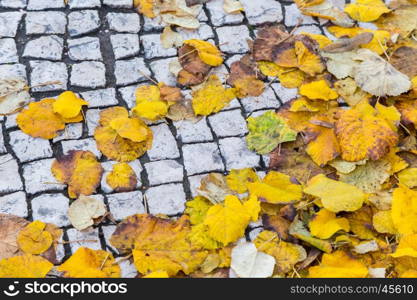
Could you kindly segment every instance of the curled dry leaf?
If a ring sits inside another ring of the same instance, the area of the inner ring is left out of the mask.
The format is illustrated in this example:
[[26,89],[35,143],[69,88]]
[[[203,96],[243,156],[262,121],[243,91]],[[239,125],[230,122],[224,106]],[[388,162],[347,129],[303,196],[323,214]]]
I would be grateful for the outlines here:
[[210,66],[218,66],[222,64],[223,60],[222,55],[218,48],[214,45],[209,42],[201,40],[195,39],[192,39],[184,41],[184,44],[189,46],[193,48],[193,50],[197,51],[199,58],[206,64]]
[[178,54],[179,62],[182,68],[179,72],[177,65],[174,69],[174,65],[171,66],[171,70],[175,73],[178,72],[177,77],[178,83],[185,86],[191,86],[203,83],[211,68],[208,64],[204,63],[199,56],[197,50],[193,47],[189,45],[185,45],[179,48]]
[[304,5],[303,1],[297,0],[295,2],[300,10],[305,15],[317,17],[327,19],[333,23],[340,26],[345,27],[351,27],[355,24],[349,17],[349,16],[333,4],[332,1],[326,0],[322,1],[318,1],[312,5]]
[[397,70],[389,63],[375,53],[367,49],[359,49],[354,59],[361,62],[355,67],[354,76],[356,83],[365,91],[376,96],[397,96],[410,90],[411,86],[411,81],[407,76]]
[[275,260],[273,256],[264,253],[257,250],[256,246],[252,243],[245,242],[238,245],[233,248],[232,252],[232,256],[231,267],[239,277],[248,278],[266,278],[272,276],[275,264]]
[[28,88],[26,84],[26,80],[21,78],[10,78],[6,79],[0,80],[0,115],[6,115],[11,114],[17,111],[25,106],[30,100],[30,96],[28,92]]
[[17,239],[19,232],[30,223],[24,219],[20,217],[8,214],[0,214],[0,259],[3,259],[22,254],[17,243]]
[[98,199],[81,195],[81,196],[70,205],[68,212],[68,216],[72,225],[78,230],[83,230],[93,225],[94,224],[94,220],[105,215],[106,211],[106,208],[103,201],[100,199]]
[[204,197],[214,204],[218,204],[223,202],[225,197],[233,193],[229,188],[226,182],[226,178],[221,174],[217,173],[211,173],[206,176],[202,178],[200,187],[196,190],[199,195]]
[[354,50],[360,46],[364,44],[367,44],[371,42],[374,36],[372,32],[363,32],[351,38],[343,39],[337,41],[322,48],[322,51],[330,53],[337,53],[350,51]]
[[244,10],[244,8],[242,4],[241,4],[239,0],[224,0],[223,7],[225,12],[229,14],[239,13],[240,12]]
[[67,153],[69,154],[56,158],[54,161],[51,168],[52,173],[58,181],[68,185],[68,193],[71,198],[76,198],[82,195],[89,195],[93,194],[100,183],[103,169],[94,154],[89,151],[76,151],[72,150]]
[[167,49],[174,47],[180,47],[183,43],[183,39],[181,35],[171,29],[171,26],[166,26],[168,27],[165,27],[160,37],[162,46]]

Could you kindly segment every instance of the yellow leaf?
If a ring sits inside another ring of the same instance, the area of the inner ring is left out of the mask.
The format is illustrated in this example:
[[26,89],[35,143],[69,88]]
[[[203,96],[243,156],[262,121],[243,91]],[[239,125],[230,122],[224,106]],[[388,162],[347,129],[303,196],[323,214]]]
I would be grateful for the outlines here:
[[255,97],[259,96],[264,92],[265,86],[264,82],[258,79],[254,76],[245,76],[245,77],[235,80],[233,84],[235,91],[237,97],[242,98],[250,96]]
[[382,14],[390,12],[390,11],[381,0],[356,0],[355,3],[347,5],[344,10],[353,19],[360,22],[369,22],[377,20]]
[[230,103],[231,100],[235,98],[235,94],[234,89],[228,89],[224,88],[219,79],[216,75],[211,75],[208,79],[202,86],[198,91],[193,92],[192,106],[196,115],[209,115],[212,113],[218,112]]
[[75,118],[80,115],[82,106],[87,105],[87,107],[89,103],[80,98],[78,98],[76,94],[70,91],[67,91],[60,94],[57,99],[53,104],[53,108],[54,112],[59,114],[62,118],[66,119],[70,119]]
[[192,244],[187,238],[190,234],[191,228],[188,218],[185,215],[176,221],[151,217],[152,222],[148,222],[142,225],[140,230],[136,233],[133,254],[134,263],[138,271],[143,274],[150,272],[161,271],[166,271],[169,276],[175,275],[182,270],[185,274],[189,274],[197,269],[207,256],[208,252]]
[[260,202],[259,202],[257,197],[253,195],[251,195],[243,204],[243,205],[249,214],[251,218],[251,221],[255,222],[258,221],[260,210],[261,212],[261,207]]
[[121,276],[121,271],[112,254],[102,250],[93,250],[85,247],[81,247],[67,260],[57,268],[59,271],[64,273],[64,277],[75,278],[117,278]]
[[93,194],[100,183],[103,170],[102,166],[97,160],[94,154],[88,151],[77,151],[71,150],[68,154],[58,158],[53,163],[51,169],[52,173],[59,182],[66,184],[68,184],[68,193],[71,198],[76,198],[81,195],[89,195]]
[[329,100],[337,99],[338,95],[334,90],[329,87],[328,83],[324,80],[319,80],[317,81],[312,81],[312,82],[301,85],[299,91],[300,94],[309,98],[310,99],[319,99],[328,101]]
[[266,76],[271,76],[278,77],[281,85],[287,88],[296,88],[300,86],[303,82],[305,78],[305,73],[299,69],[295,68],[282,67],[273,62],[265,61],[259,61],[258,64],[259,70]]
[[229,243],[234,242],[244,235],[244,232],[252,217],[251,213],[241,202],[236,196],[229,195],[225,198],[224,203],[215,205],[209,208],[204,224],[208,226],[208,232],[209,236],[227,246]]
[[410,234],[417,233],[417,218],[415,217],[417,213],[417,192],[410,189],[403,185],[401,185],[393,191],[392,208],[391,213],[393,222],[395,227],[400,234]]
[[0,278],[44,278],[51,269],[54,265],[42,257],[28,254],[20,256],[16,256],[5,259],[0,260]]
[[321,49],[333,43],[329,38],[324,35],[318,34],[309,33],[305,32],[301,32],[300,34],[305,35],[311,38],[316,41],[319,45],[320,49]]
[[17,242],[21,250],[28,254],[41,254],[50,248],[52,244],[53,240],[51,233],[46,230],[46,224],[40,221],[36,220],[29,224],[19,232],[19,234],[17,238]]
[[138,119],[132,118],[121,117],[114,119],[110,122],[110,127],[117,132],[117,134],[124,138],[128,139],[134,142],[142,142],[146,140],[148,136],[148,129],[146,125]]
[[206,216],[208,210],[212,205],[207,199],[201,196],[196,196],[193,200],[189,201],[186,202],[186,206],[185,213],[189,215],[191,224],[193,225],[197,225],[203,222]]
[[305,97],[301,97],[291,102],[291,105],[289,111],[292,112],[318,112],[323,109],[323,104],[326,105],[325,102],[315,101],[309,100],[309,99]]
[[137,177],[135,172],[129,164],[125,163],[118,163],[113,166],[112,171],[107,175],[106,180],[110,187],[117,192],[126,192],[131,191],[135,189],[137,184]]
[[405,100],[406,101],[396,101],[395,103],[395,107],[400,111],[401,117],[402,122],[407,125],[409,124],[413,124],[414,128],[417,128],[417,102],[414,100],[409,101]]
[[306,45],[300,41],[295,41],[295,52],[297,59],[298,68],[302,71],[312,76],[323,72],[326,66],[322,62],[320,56],[310,51]]
[[354,258],[350,255],[341,250],[337,250],[331,254],[324,254],[322,258],[321,264],[318,266],[314,266],[309,268],[309,277],[312,278],[365,278],[368,274],[368,269],[361,261]]
[[278,272],[282,273],[286,273],[292,270],[295,264],[306,259],[307,255],[305,250],[302,246],[290,243],[285,242],[279,239],[277,233],[269,231],[262,231],[256,238],[254,241],[256,248],[260,251],[270,255],[274,257],[276,261],[276,265]]
[[338,81],[334,83],[334,87],[336,91],[345,101],[348,105],[352,107],[354,106],[363,100],[368,100],[371,96],[371,95],[365,92],[357,86],[356,82],[352,78],[348,77],[348,78],[341,80]]
[[410,188],[417,186],[417,168],[408,168],[404,170],[403,170],[397,174],[398,178],[400,183]]
[[231,170],[229,174],[226,178],[227,184],[231,190],[241,194],[247,192],[248,190],[248,183],[251,183],[260,181],[259,177],[258,176],[254,170],[250,168],[245,168],[247,169],[235,169]]
[[219,51],[217,47],[209,42],[201,40],[195,39],[190,39],[192,40],[188,40],[184,41],[184,44],[194,47],[198,53],[199,56],[202,61],[207,64],[211,66],[218,66],[222,64],[223,60],[221,52]]
[[408,234],[410,235],[405,235],[401,237],[399,244],[396,250],[391,256],[395,258],[406,256],[417,258],[417,234]]
[[137,7],[139,12],[143,14],[145,16],[149,18],[155,18],[156,16],[156,15],[153,10],[154,9],[155,1],[156,0],[135,0],[135,7]]
[[336,213],[342,211],[354,211],[362,207],[362,205],[366,198],[366,194],[359,189],[352,185],[330,179],[320,173],[308,181],[307,185],[304,189],[304,193],[306,193],[320,198],[324,207],[329,210]]
[[355,235],[361,239],[366,239],[368,240],[373,239],[377,236],[372,226],[373,222],[372,220],[373,216],[372,208],[369,206],[364,206],[358,210],[345,216],[349,221],[351,230]]
[[203,223],[196,225],[192,226],[191,230],[188,236],[187,235],[187,240],[189,240],[193,246],[203,249],[212,250],[222,247],[222,244],[219,242],[210,237],[208,233],[208,227],[204,224]]
[[318,213],[314,215],[309,224],[310,230],[312,235],[322,239],[327,239],[329,238],[338,231],[341,230],[348,232],[350,228],[349,221],[345,218],[336,218],[336,214],[326,209],[321,209]]
[[335,26],[328,27],[329,32],[336,36],[336,37],[340,38],[345,36],[351,38],[356,36],[361,33],[368,32],[373,33],[374,37],[368,44],[364,44],[359,47],[366,48],[375,52],[380,55],[389,48],[385,45],[389,42],[391,36],[389,32],[384,30],[376,30],[366,29],[359,27],[347,28]]
[[373,219],[373,226],[377,232],[382,233],[396,234],[395,226],[394,226],[391,214],[391,210],[386,210],[388,211],[380,211],[374,214]]
[[142,277],[143,278],[169,278],[169,276],[167,272],[165,271],[154,271],[156,272],[152,272]]
[[65,124],[62,118],[57,114],[53,110],[53,103],[56,101],[53,99],[45,99],[38,102],[34,102],[30,103],[28,108],[19,113],[16,119],[16,121],[20,129],[25,133],[33,137],[38,137],[46,139],[51,139],[57,136],[58,131],[65,129]]
[[341,155],[344,160],[349,161],[358,161],[364,159],[378,160],[389,152],[391,148],[395,146],[398,141],[398,136],[396,132],[391,129],[391,124],[366,102],[364,106],[357,106],[349,110],[341,111],[338,119],[336,123],[336,134],[342,151]]
[[290,203],[296,201],[301,200],[302,194],[302,189],[301,185],[296,184],[292,183],[289,176],[285,174],[273,171],[270,171],[261,182],[248,183],[248,188],[251,195],[255,195],[262,201],[274,204],[281,204]]

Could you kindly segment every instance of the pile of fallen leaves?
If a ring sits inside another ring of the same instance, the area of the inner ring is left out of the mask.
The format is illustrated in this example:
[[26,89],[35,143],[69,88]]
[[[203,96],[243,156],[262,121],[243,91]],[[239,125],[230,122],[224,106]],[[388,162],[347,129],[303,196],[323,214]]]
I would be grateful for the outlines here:
[[[278,110],[247,118],[249,132],[246,138],[248,149],[262,155],[270,155],[267,174],[250,169],[233,170],[226,174],[212,173],[203,178],[196,197],[188,201],[183,216],[170,217],[163,215],[140,214],[129,216],[118,225],[109,242],[122,257],[116,258],[109,252],[81,247],[61,265],[56,266],[56,249],[61,241],[62,231],[54,225],[38,221],[30,222],[16,216],[0,215],[0,277],[44,277],[51,273],[66,277],[120,277],[119,261],[130,259],[142,277],[417,277],[417,101],[417,2],[413,0],[395,0],[388,7],[380,0],[358,0],[341,9],[328,0],[295,0],[302,14],[331,20],[327,30],[337,38],[334,42],[324,35],[287,32],[280,26],[272,24],[259,30],[248,54],[232,64],[225,85],[212,71],[225,60],[219,49],[210,42],[195,39],[183,41],[175,30],[177,26],[192,29],[199,28],[198,14],[206,0],[139,0],[134,2],[139,12],[150,18],[160,17],[167,25],[160,38],[166,47],[178,47],[178,57],[168,67],[177,78],[178,86],[191,88],[191,99],[184,96],[180,88],[156,82],[136,89],[136,106],[130,111],[120,106],[102,110],[94,136],[99,150],[110,160],[116,161],[104,180],[116,192],[135,190],[138,182],[137,174],[128,163],[142,156],[152,145],[153,136],[148,124],[160,119],[197,121],[199,117],[219,112],[235,98],[258,97],[276,80],[285,88],[297,88],[299,95]],[[71,222],[77,230],[85,230],[112,218],[103,202],[93,196],[102,181],[103,168],[92,152],[77,150],[55,158],[51,171],[58,182],[68,185],[68,194],[73,200],[67,213]],[[17,123],[22,131],[34,137],[52,139],[65,129],[65,124],[83,121],[87,102],[68,90],[56,98],[33,102],[18,114]],[[12,80],[0,82],[0,111],[5,114],[14,112],[28,101],[26,83]],[[224,1],[225,11],[232,13],[243,10],[238,1]],[[358,27],[357,22],[369,22],[367,28]]]

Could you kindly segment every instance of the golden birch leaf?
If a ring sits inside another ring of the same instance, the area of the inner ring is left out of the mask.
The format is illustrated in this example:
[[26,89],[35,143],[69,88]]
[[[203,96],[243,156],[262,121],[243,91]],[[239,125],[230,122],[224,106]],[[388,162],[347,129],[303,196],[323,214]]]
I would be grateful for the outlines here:
[[53,240],[51,233],[46,230],[46,224],[38,220],[36,220],[29,224],[19,232],[19,234],[17,238],[17,242],[21,250],[28,254],[41,254],[48,250],[51,247]]
[[222,64],[223,62],[222,54],[217,47],[209,42],[201,40],[195,39],[190,39],[192,40],[188,40],[184,41],[184,44],[194,47],[198,53],[199,56],[202,61],[208,65],[213,66],[218,66]]
[[71,91],[67,91],[60,94],[57,99],[53,104],[53,111],[58,114],[65,119],[71,119],[75,118],[80,115],[83,106],[88,106],[88,102],[80,98],[74,93]]
[[186,202],[186,205],[185,214],[189,215],[190,221],[192,225],[197,225],[203,223],[206,216],[207,212],[212,205],[207,199],[201,196],[197,196],[192,200]]
[[413,188],[413,187],[417,186],[417,168],[408,168],[404,170],[403,170],[397,174],[398,178],[400,183],[403,184],[409,188]]
[[403,235],[401,238],[398,246],[393,254],[391,254],[392,257],[397,258],[401,257],[406,256],[417,258],[417,234],[410,234],[406,235]]
[[391,210],[388,210],[384,211],[379,211],[375,213],[372,220],[374,229],[379,233],[383,233],[396,234],[397,232],[394,225],[391,214]]
[[347,110],[341,111],[338,119],[336,123],[336,134],[342,151],[341,156],[344,160],[353,162],[365,159],[377,160],[389,153],[390,149],[396,145],[398,141],[398,136],[396,132],[392,130],[391,125],[386,119],[380,117],[377,111],[368,104],[366,107],[357,107]]
[[417,220],[415,216],[417,212],[417,192],[408,188],[401,184],[398,188],[394,189],[393,193],[391,214],[394,225],[399,234],[410,234],[417,233]]
[[165,271],[154,271],[156,272],[152,272],[142,277],[143,278],[169,278],[169,276],[167,272]]
[[321,49],[333,43],[329,38],[324,35],[318,34],[309,33],[305,32],[301,32],[300,34],[305,35],[316,41],[319,45],[320,49]]
[[360,63],[355,67],[354,78],[356,82],[364,91],[376,96],[397,96],[411,89],[411,80],[404,74],[395,69],[392,65],[375,53],[367,49],[359,49],[355,57]]
[[379,0],[356,0],[355,3],[348,4],[345,8],[344,11],[349,14],[350,17],[355,20],[361,22],[369,22],[377,20],[381,15],[390,12],[390,9],[388,9],[383,1]]
[[0,260],[0,278],[45,278],[47,274],[52,269],[53,265],[52,263],[42,257],[29,254],[24,255],[11,257]]
[[82,195],[89,195],[93,194],[100,183],[103,169],[94,154],[89,151],[77,151],[71,150],[65,155],[54,160],[51,169],[52,173],[58,181],[68,185],[68,193],[71,198],[76,198]]
[[155,0],[135,0],[135,7],[137,7],[138,11],[148,18],[155,18],[156,16],[155,11],[154,13]]
[[273,62],[265,61],[260,61],[256,63],[258,63],[258,67],[262,74],[266,76],[271,76],[278,77],[281,85],[287,88],[296,88],[300,86],[303,82],[305,78],[306,74],[302,71],[296,68],[292,67],[282,67]]
[[311,76],[324,72],[325,66],[322,62],[321,57],[317,54],[312,52],[304,43],[300,41],[295,41],[295,54],[297,58],[297,67],[302,71],[306,73]]
[[270,171],[261,182],[248,183],[248,189],[251,195],[257,196],[260,201],[262,201],[274,204],[284,204],[293,202],[301,200],[302,196],[302,186],[291,182],[290,176],[285,174],[273,171]]
[[57,268],[59,271],[64,273],[64,277],[71,278],[119,278],[121,275],[121,271],[112,254],[102,250],[95,250],[84,247],[80,247],[72,256]]
[[71,223],[76,229],[80,231],[86,229],[94,224],[94,220],[105,215],[107,210],[103,201],[92,197],[88,197],[81,195],[78,199],[72,202],[68,210],[68,216]]
[[244,168],[246,169],[232,169],[229,174],[226,178],[227,185],[228,185],[230,189],[236,192],[241,194],[244,193],[248,191],[248,183],[251,183],[260,181],[260,180],[254,169],[248,168]]
[[161,99],[161,92],[159,86],[151,85],[145,85],[138,87],[135,93],[136,97],[136,106],[132,110],[133,114],[139,117],[147,119],[153,121],[160,119],[166,116],[168,112],[169,103]]
[[337,99],[338,95],[329,85],[325,80],[320,80],[316,81],[313,81],[309,83],[304,84],[300,86],[299,91],[300,94],[309,98],[310,99],[316,99],[325,100],[325,101]]
[[244,232],[251,219],[251,214],[236,196],[229,195],[225,198],[224,203],[215,205],[209,208],[207,215],[203,223],[208,226],[208,232],[209,236],[227,246],[229,243],[234,242],[244,235]]
[[107,184],[114,190],[117,192],[125,192],[132,191],[136,188],[138,180],[136,174],[130,165],[126,163],[118,163],[113,166],[112,171],[107,175],[106,180]]
[[27,134],[33,137],[37,137],[47,139],[51,139],[57,136],[58,131],[65,129],[65,124],[63,120],[60,115],[56,114],[53,110],[53,104],[55,101],[55,99],[45,99],[38,102],[33,102],[29,104],[28,108],[19,113],[16,120],[17,124],[22,131]]
[[346,215],[345,217],[349,220],[351,232],[361,239],[367,239],[365,240],[375,239],[376,233],[373,229],[372,225],[373,211],[370,206],[363,206],[361,209],[357,210],[352,213]]
[[322,209],[313,216],[309,224],[309,227],[312,235],[317,237],[321,239],[327,239],[333,236],[337,232],[341,230],[346,231],[344,232],[349,232],[350,229],[349,222],[346,218],[337,218],[336,214],[326,209]]
[[157,218],[152,216],[150,217],[153,221],[142,225],[140,230],[136,233],[133,254],[134,263],[138,271],[143,274],[158,271],[166,271],[169,276],[176,275],[179,271],[183,271],[186,275],[195,271],[203,263],[207,256],[208,252],[192,244],[187,238],[191,232],[191,228],[188,217],[184,215],[179,219],[175,221],[168,219]]
[[310,267],[309,270],[309,277],[312,278],[365,278],[368,274],[368,268],[358,259],[353,258],[353,257],[342,250],[338,250],[330,254],[324,254],[321,261],[321,265]]
[[295,264],[306,259],[307,255],[305,250],[302,246],[290,243],[285,242],[279,239],[277,233],[270,231],[263,231],[255,238],[254,243],[258,250],[274,257],[276,262],[276,266],[279,273],[284,274],[292,270]]
[[117,132],[117,134],[123,138],[128,139],[134,142],[141,142],[145,141],[148,137],[148,129],[146,125],[138,119],[134,118],[129,118],[122,117],[114,119],[110,122],[110,127]]
[[366,198],[366,194],[359,189],[352,185],[330,179],[320,173],[308,181],[307,185],[304,189],[304,193],[320,198],[324,207],[329,210],[336,213],[342,211],[355,211],[362,207],[362,205]]

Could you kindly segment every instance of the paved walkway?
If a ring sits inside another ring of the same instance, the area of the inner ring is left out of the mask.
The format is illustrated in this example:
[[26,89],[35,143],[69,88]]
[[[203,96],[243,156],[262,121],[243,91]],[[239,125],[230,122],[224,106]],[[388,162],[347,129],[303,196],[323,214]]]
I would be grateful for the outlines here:
[[[176,84],[175,78],[168,70],[168,64],[177,54],[176,48],[164,49],[160,42],[160,34],[164,27],[157,18],[152,20],[135,13],[132,8],[132,0],[69,0],[66,6],[63,0],[0,0],[0,79],[17,76],[27,78],[29,85],[34,86],[57,80],[62,83],[32,89],[31,94],[35,100],[56,96],[65,89],[77,92],[90,103],[84,123],[71,124],[60,136],[52,140],[33,139],[16,128],[15,116],[0,117],[0,212],[54,223],[65,229],[64,240],[95,240],[91,242],[67,244],[59,249],[59,260],[82,245],[95,249],[112,249],[107,242],[116,225],[106,223],[86,232],[80,232],[71,227],[67,215],[69,203],[65,186],[57,184],[49,169],[55,156],[71,150],[90,150],[99,157],[108,172],[114,162],[108,160],[97,150],[93,135],[101,109],[118,105],[131,108],[135,105],[134,92],[138,85],[150,83],[143,73],[172,86]],[[95,197],[102,198],[117,221],[133,214],[145,212],[145,200],[151,214],[177,215],[183,211],[185,202],[193,196],[201,178],[209,172],[224,172],[230,169],[252,167],[262,173],[269,160],[247,150],[244,138],[247,132],[245,118],[276,108],[296,95],[296,89],[285,89],[278,83],[272,83],[261,97],[235,100],[221,112],[203,119],[195,124],[188,122],[159,122],[151,125],[154,135],[154,147],[138,160],[131,163],[141,180],[138,190],[130,193],[114,193],[104,180]],[[221,0],[214,0],[204,6],[199,16],[201,27],[195,31],[178,29],[185,39],[194,38],[213,41],[226,55],[225,64],[213,70],[224,82],[231,64],[249,50],[246,40],[253,39],[258,28],[268,22],[281,22],[291,31],[301,16],[293,1],[257,0],[240,0],[246,9],[245,13],[230,15],[224,13]],[[325,33],[316,19],[302,16],[302,25],[295,32]],[[133,276],[134,270],[125,261],[124,276]]]

